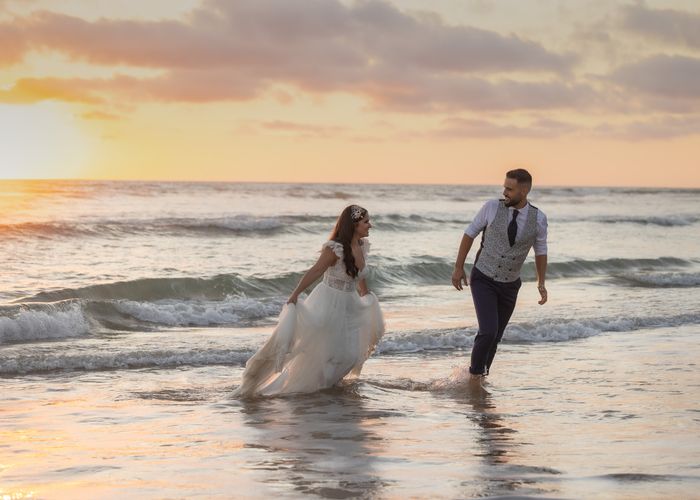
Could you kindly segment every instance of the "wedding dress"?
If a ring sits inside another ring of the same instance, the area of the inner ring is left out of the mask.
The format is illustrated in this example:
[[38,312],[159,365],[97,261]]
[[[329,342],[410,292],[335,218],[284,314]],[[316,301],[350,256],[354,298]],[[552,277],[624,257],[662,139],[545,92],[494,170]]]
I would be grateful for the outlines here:
[[365,266],[354,279],[346,273],[342,244],[334,241],[328,241],[322,246],[331,248],[338,258],[335,264],[326,270],[321,281],[305,300],[299,298],[296,304],[286,304],[279,317],[278,323],[270,338],[247,362],[241,384],[234,394],[239,397],[248,397],[312,392],[332,386],[348,375],[358,376],[364,363],[372,352],[384,331],[384,321],[377,297],[371,292],[361,298],[357,291],[357,281],[366,277],[368,273],[367,259],[370,245],[367,239],[361,240]]

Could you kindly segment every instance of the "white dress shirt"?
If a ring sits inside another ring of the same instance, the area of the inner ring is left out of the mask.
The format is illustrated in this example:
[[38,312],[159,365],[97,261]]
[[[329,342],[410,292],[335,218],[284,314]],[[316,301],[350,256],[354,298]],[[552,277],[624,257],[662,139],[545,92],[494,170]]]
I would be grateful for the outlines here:
[[[496,199],[488,201],[484,204],[468,227],[463,232],[475,240],[478,234],[494,221],[500,201]],[[533,246],[536,256],[547,255],[547,220],[546,216],[542,211],[538,209],[536,223],[537,227],[535,241]],[[518,209],[518,214],[516,218],[517,226],[516,240],[520,239],[525,226],[529,209],[529,204],[527,204],[522,209]],[[509,210],[508,223],[512,220],[512,215],[513,207],[508,207]]]

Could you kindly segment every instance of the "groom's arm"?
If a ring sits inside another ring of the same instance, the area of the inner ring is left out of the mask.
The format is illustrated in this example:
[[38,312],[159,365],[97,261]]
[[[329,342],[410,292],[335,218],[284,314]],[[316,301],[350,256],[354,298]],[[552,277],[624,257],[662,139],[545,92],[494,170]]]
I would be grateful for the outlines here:
[[465,230],[460,245],[452,277],[452,284],[458,290],[463,290],[463,284],[468,286],[469,282],[464,270],[464,266],[466,258],[475,238],[480,232],[484,230],[489,222],[489,216],[493,217],[498,204],[498,200],[492,200],[483,205],[470,224]]
[[546,254],[542,255],[536,255],[535,258],[536,269],[538,284],[538,290],[542,299],[538,302],[541,306],[547,302],[547,291],[545,286],[545,282],[547,263],[547,255]]
[[548,297],[547,291],[545,283],[547,264],[547,256],[548,250],[547,241],[548,225],[547,218],[542,212],[538,211],[536,240],[534,244],[538,291],[542,300],[537,302],[541,305],[546,304]]
[[463,290],[463,284],[468,286],[468,281],[465,274],[464,266],[469,250],[470,250],[474,240],[472,237],[465,233],[462,238],[459,249],[452,276],[452,285],[458,290]]

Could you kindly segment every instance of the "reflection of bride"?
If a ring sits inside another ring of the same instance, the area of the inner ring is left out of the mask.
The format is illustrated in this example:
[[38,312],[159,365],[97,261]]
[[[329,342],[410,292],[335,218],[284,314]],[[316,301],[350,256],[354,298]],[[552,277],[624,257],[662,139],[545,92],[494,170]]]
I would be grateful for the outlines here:
[[[371,225],[367,211],[355,204],[345,208],[338,219],[330,240],[324,243],[320,258],[304,275],[281,312],[278,324],[269,340],[246,364],[241,384],[234,394],[240,397],[308,392],[331,387],[350,373],[356,377],[384,331],[384,322],[376,296],[368,290],[365,279],[368,272],[367,259],[370,245],[367,239]],[[323,279],[306,299],[298,299],[299,294],[323,275]]]

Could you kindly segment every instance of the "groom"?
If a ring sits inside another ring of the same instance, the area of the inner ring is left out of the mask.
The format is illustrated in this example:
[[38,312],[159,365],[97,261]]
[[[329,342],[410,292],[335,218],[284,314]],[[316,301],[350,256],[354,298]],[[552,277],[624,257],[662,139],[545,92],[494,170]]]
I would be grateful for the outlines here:
[[[532,176],[524,168],[507,172],[504,184],[503,199],[486,202],[464,233],[459,249],[452,277],[452,283],[457,290],[462,290],[464,285],[470,286],[479,326],[471,354],[470,372],[472,380],[478,380],[488,374],[504,331],[514,309],[521,284],[520,274],[522,266],[531,248],[534,247],[538,287],[541,299],[538,303],[542,305],[547,302],[547,291],[545,287],[545,278],[547,263],[547,219],[543,212],[529,203],[527,197],[532,185]],[[470,277],[466,277],[464,270],[465,260],[476,236],[483,231],[480,245]]]

